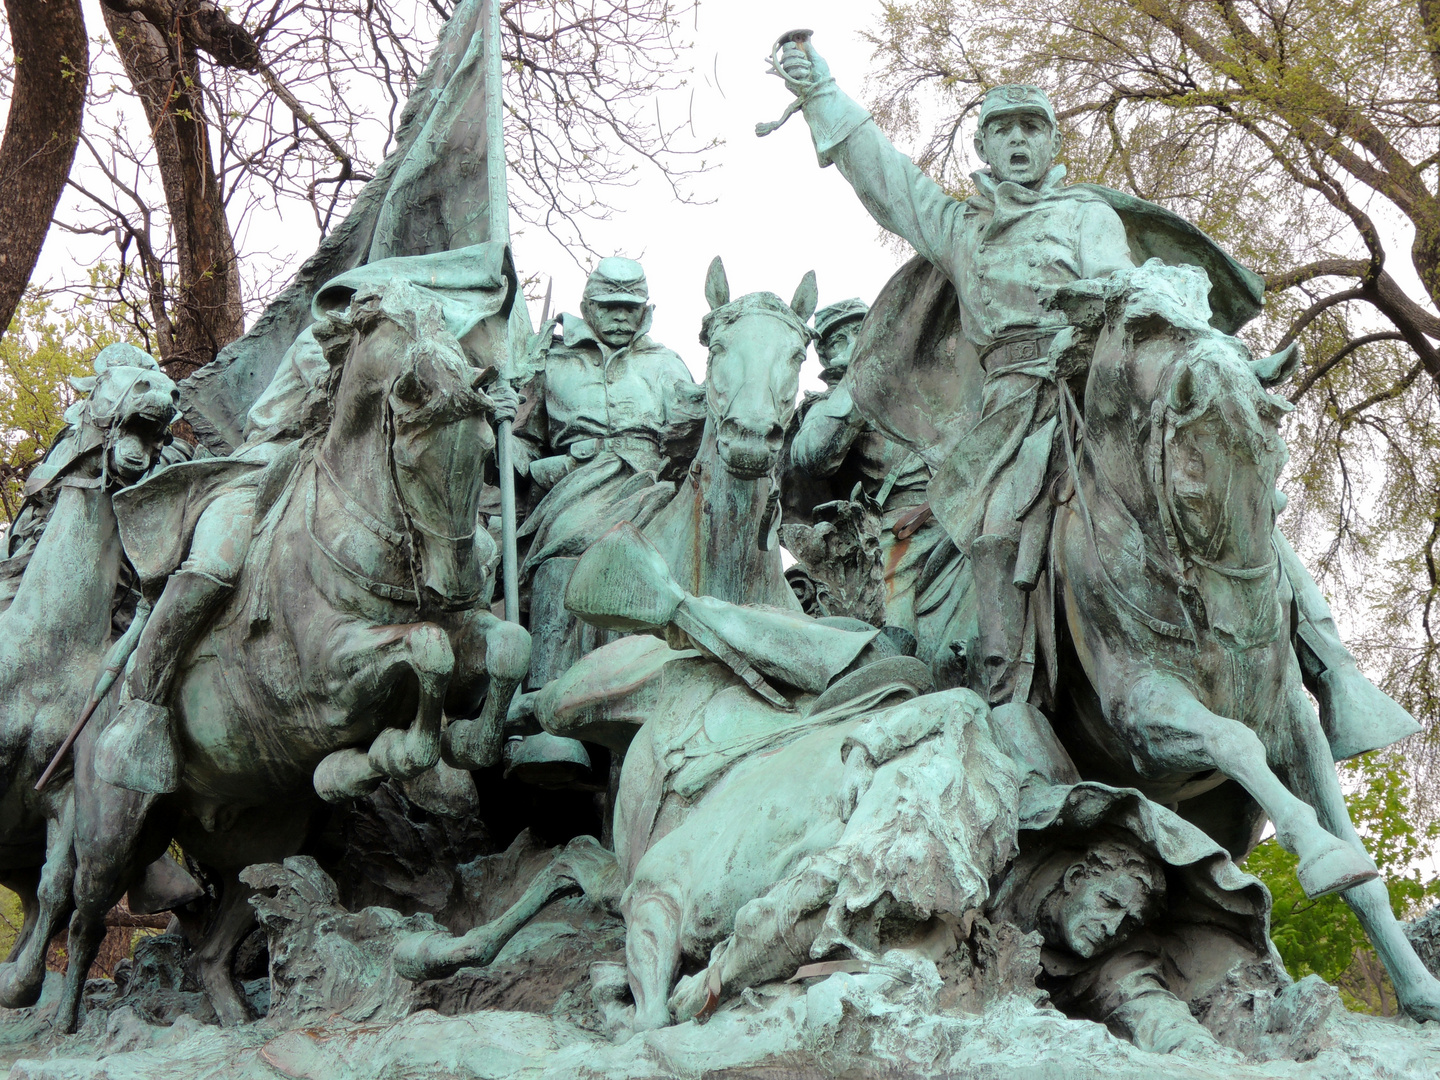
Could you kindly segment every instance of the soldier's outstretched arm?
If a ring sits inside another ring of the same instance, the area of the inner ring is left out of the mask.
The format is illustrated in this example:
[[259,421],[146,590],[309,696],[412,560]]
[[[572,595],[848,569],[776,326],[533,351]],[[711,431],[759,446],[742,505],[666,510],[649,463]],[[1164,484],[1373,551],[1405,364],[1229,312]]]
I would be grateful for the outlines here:
[[838,88],[826,63],[808,43],[786,42],[780,64],[787,87],[800,99],[821,166],[836,164],[877,224],[908,241],[918,252],[947,272],[952,273],[956,231],[964,205],[949,195],[885,138],[866,110]]

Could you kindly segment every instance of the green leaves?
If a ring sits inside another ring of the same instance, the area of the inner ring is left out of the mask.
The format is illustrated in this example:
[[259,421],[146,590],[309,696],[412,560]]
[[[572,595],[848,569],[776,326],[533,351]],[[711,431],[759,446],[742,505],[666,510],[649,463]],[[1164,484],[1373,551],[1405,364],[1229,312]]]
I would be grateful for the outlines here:
[[[1306,899],[1295,877],[1296,859],[1271,838],[1258,846],[1243,866],[1266,884],[1273,897],[1271,936],[1290,974],[1297,979],[1312,973],[1339,985],[1350,1007],[1373,1011],[1394,1011],[1394,993],[1381,978],[1361,927],[1345,902],[1337,894],[1314,901]],[[1379,750],[1342,765],[1342,781],[1351,792],[1347,798],[1350,814],[1389,887],[1391,905],[1398,918],[1413,918],[1440,900],[1440,880],[1426,880],[1423,864],[1440,836],[1440,824],[1419,825],[1411,815],[1411,790],[1405,768],[1396,755]]]
[[21,302],[7,331],[0,338],[0,509],[11,522],[21,506],[23,484],[62,426],[64,412],[77,396],[68,379],[91,374],[94,355],[105,346],[121,340],[142,344],[109,314],[85,299],[66,311],[57,311],[54,302],[32,288]]

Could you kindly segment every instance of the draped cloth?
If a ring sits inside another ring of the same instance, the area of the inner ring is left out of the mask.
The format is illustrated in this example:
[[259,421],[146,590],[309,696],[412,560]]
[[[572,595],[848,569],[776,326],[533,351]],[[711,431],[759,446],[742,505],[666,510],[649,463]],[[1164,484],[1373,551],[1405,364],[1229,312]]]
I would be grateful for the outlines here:
[[[215,453],[226,453],[243,442],[247,413],[270,384],[282,360],[312,320],[316,296],[349,271],[398,256],[425,256],[508,239],[488,235],[490,169],[487,164],[484,54],[484,0],[461,0],[440,34],[437,44],[403,111],[395,135],[395,147],[361,190],[344,219],[328,232],[289,285],[272,301],[247,334],[223,348],[215,360],[181,384],[183,412],[205,446]],[[530,327],[525,304],[512,309],[512,341],[528,340]]]

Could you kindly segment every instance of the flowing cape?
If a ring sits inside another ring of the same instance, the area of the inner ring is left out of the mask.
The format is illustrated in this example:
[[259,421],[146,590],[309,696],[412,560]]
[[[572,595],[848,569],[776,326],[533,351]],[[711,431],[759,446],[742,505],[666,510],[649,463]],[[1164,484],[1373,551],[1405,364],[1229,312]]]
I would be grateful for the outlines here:
[[[859,411],[884,434],[917,452],[932,468],[938,467],[961,437],[978,421],[983,374],[974,348],[961,332],[959,300],[953,285],[941,270],[919,255],[901,267],[881,291],[859,331],[847,380]],[[1065,190],[1102,200],[1120,215],[1136,265],[1154,257],[1173,265],[1195,265],[1206,271],[1211,283],[1212,326],[1232,335],[1263,307],[1264,278],[1239,264],[1193,224],[1163,207],[1098,184],[1074,184]]]
[[[427,255],[508,238],[488,236],[488,170],[486,166],[485,91],[482,26],[485,6],[482,0],[462,0],[442,30],[436,46],[405,107],[395,135],[395,147],[361,191],[343,221],[324,237],[318,247],[245,335],[224,347],[214,360],[181,384],[183,412],[202,442],[214,453],[223,454],[242,443],[247,412],[268,386],[286,351],[312,320],[312,305],[321,286],[363,265],[398,256]],[[512,307],[512,339],[518,346],[529,340],[530,326],[525,304]]]

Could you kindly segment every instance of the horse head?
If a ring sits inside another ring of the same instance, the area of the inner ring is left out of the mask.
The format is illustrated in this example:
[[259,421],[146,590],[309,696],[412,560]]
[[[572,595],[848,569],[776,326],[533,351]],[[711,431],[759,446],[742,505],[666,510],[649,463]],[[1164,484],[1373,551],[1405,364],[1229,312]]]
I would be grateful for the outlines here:
[[[347,313],[329,316],[334,325],[320,334],[333,364],[343,360],[333,419],[323,450],[328,467],[358,481],[353,497],[383,521],[388,516],[408,544],[410,571],[424,600],[449,611],[470,608],[482,599],[485,572],[494,553],[494,543],[478,525],[484,456],[495,447],[494,435],[484,415],[494,404],[480,387],[496,357],[477,357],[482,366],[474,364],[445,320],[442,304],[427,292],[398,279],[356,294]],[[470,335],[504,348],[505,333]],[[509,308],[486,317],[504,324]],[[377,475],[383,479],[372,492],[362,490]]]
[[391,458],[395,487],[421,568],[421,585],[447,609],[470,608],[480,600],[484,575],[496,547],[488,534],[478,528],[484,454],[494,450],[495,437],[483,414],[494,406],[480,387],[483,371],[470,365],[454,338],[425,337],[407,349],[407,367],[393,385],[389,405],[393,423]]
[[1274,487],[1288,454],[1278,424],[1292,406],[1264,389],[1294,365],[1291,351],[1256,360],[1242,341],[1210,326],[1209,281],[1202,270],[1151,260],[1142,266],[1062,292],[1056,303],[1079,325],[1090,324],[1099,334],[1086,391],[1086,453],[1103,458],[1102,466],[1138,519],[1156,524],[1182,569],[1198,564],[1234,580],[1269,578],[1274,561],[1270,539],[1281,502]]
[[152,357],[132,345],[117,343],[102,349],[94,361],[94,375],[70,379],[72,386],[86,396],[66,411],[65,419],[76,430],[81,451],[104,447],[104,473],[123,485],[134,482],[154,465],[164,446],[171,441],[170,426],[178,414],[179,390]]
[[709,349],[705,382],[709,420],[715,431],[719,456],[730,473],[748,480],[772,473],[783,446],[785,429],[795,410],[800,368],[814,333],[807,323],[816,306],[817,294],[814,272],[806,273],[789,305],[769,291],[752,293],[732,301],[722,261],[717,256],[710,265],[704,292],[710,307],[702,322],[700,341]]

